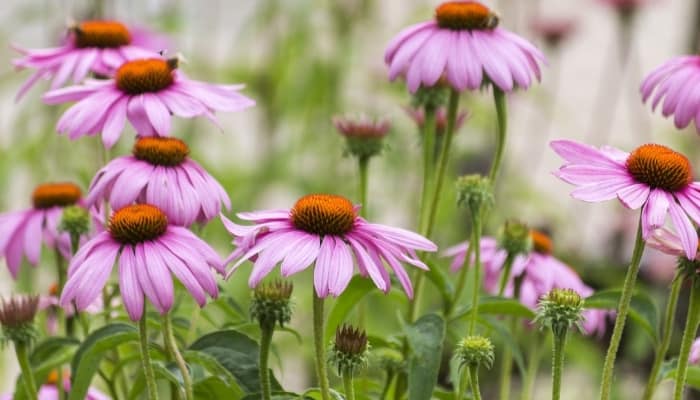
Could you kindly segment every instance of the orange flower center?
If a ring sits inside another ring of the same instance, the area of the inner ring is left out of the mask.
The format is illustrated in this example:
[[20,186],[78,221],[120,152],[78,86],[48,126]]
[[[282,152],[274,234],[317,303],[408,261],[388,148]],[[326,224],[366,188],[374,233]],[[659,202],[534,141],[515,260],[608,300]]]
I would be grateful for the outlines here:
[[626,162],[626,166],[631,175],[638,181],[646,184],[653,188],[658,188],[673,192],[682,189],[692,182],[692,169],[689,160],[683,155],[672,150],[665,146],[654,144],[645,144],[633,151],[628,158]]
[[138,204],[125,207],[115,212],[112,216],[109,222],[109,231],[112,237],[117,241],[123,244],[136,244],[155,239],[159,237],[165,233],[168,225],[168,221],[166,215],[158,208],[154,206],[146,204]]
[[172,72],[177,66],[177,62],[173,60],[149,59],[144,59],[126,62],[119,67],[116,73],[116,85],[121,91],[131,95],[136,95],[146,93],[157,92],[170,86],[174,81]]
[[543,254],[551,254],[553,250],[553,245],[550,237],[544,233],[540,231],[534,229],[530,231],[530,236],[532,241],[533,249],[535,252]]
[[480,3],[473,1],[450,1],[442,4],[436,8],[436,18],[438,25],[442,28],[454,30],[471,30],[476,29],[481,30],[497,28],[499,21],[498,16],[487,7]]
[[167,166],[171,167],[179,165],[185,160],[189,153],[189,148],[183,141],[175,138],[148,137],[144,137],[138,139],[134,146],[132,151],[135,158],[145,161],[152,165]]
[[298,200],[291,211],[291,216],[294,226],[307,232],[320,235],[342,235],[349,232],[353,227],[356,216],[353,204],[347,199],[343,197],[335,195],[317,194],[313,194],[302,197]]
[[90,47],[107,48],[114,48],[130,44],[131,42],[131,36],[126,26],[118,22],[112,21],[85,21],[74,28],[75,36],[75,45],[80,48]]
[[56,385],[58,381],[58,371],[54,369],[55,370],[51,370],[46,379],[46,384],[52,385]]
[[64,207],[76,204],[80,199],[82,194],[80,188],[76,185],[72,183],[46,183],[36,187],[33,193],[32,198],[33,205],[35,209],[45,209],[57,206]]
[[57,296],[59,295],[58,290],[58,285],[57,283],[53,283],[49,288],[49,295],[52,296]]

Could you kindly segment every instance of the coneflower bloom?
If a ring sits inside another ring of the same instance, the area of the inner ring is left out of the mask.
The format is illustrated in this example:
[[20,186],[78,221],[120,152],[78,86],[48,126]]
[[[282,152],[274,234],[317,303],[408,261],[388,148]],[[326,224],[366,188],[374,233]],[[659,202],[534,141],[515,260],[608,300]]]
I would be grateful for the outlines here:
[[531,26],[532,31],[540,37],[549,48],[558,48],[563,41],[573,34],[576,28],[576,19],[568,18],[538,17],[532,21]]
[[174,138],[144,137],[138,139],[133,147],[132,155],[115,158],[98,172],[92,182],[86,200],[87,205],[100,206],[105,199],[114,210],[135,203],[148,203],[160,208],[167,216],[170,223],[182,226],[188,226],[195,222],[206,222],[220,214],[222,205],[230,209],[230,200],[222,186],[198,164],[188,157],[189,148],[183,141]]
[[665,146],[654,144],[645,144],[629,153],[607,146],[600,149],[577,142],[566,140],[557,140],[550,143],[555,152],[567,162],[554,174],[559,178],[578,187],[571,192],[571,197],[588,202],[598,202],[618,198],[624,206],[630,209],[642,209],[642,238],[647,239],[654,230],[664,225],[667,215],[671,216],[671,221],[680,235],[687,258],[694,258],[698,247],[698,236],[691,221],[700,222],[700,183],[694,182],[691,164],[685,156]]
[[127,206],[113,213],[106,230],[100,233],[83,245],[71,261],[68,272],[68,279],[60,298],[60,305],[65,307],[75,301],[75,305],[79,311],[87,309],[101,293],[116,261],[119,265],[119,288],[128,316],[135,321],[140,319],[144,311],[144,295],[160,313],[165,314],[172,308],[174,297],[172,274],[181,282],[200,306],[205,305],[207,293],[213,298],[218,296],[218,289],[212,268],[221,273],[225,272],[220,259],[211,247],[185,228],[169,224],[166,215],[156,206],[145,204]]
[[114,79],[106,80],[88,80],[85,85],[62,88],[47,93],[42,97],[47,104],[57,104],[73,101],[79,101],[63,114],[57,125],[57,130],[73,139],[86,135],[93,135],[101,132],[103,142],[106,147],[110,147],[119,139],[128,118],[139,136],[169,136],[171,127],[171,114],[186,118],[205,116],[215,122],[214,111],[234,112],[253,106],[255,102],[239,93],[241,85],[215,85],[189,79],[177,70],[178,59],[150,58],[128,61],[117,69]]
[[59,250],[64,257],[69,258],[71,251],[69,233],[61,233],[58,229],[64,207],[81,203],[81,189],[73,183],[46,183],[36,187],[32,196],[33,208],[0,214],[0,257],[4,257],[12,277],[16,278],[24,256],[30,264],[35,266],[39,263],[41,256],[42,243],[48,247]]
[[400,32],[388,45],[385,54],[385,62],[389,68],[389,79],[393,80],[400,76],[405,76],[410,91],[414,92],[420,87],[433,87],[441,77],[445,77],[452,88],[460,91],[479,89],[484,82],[491,82],[505,92],[510,92],[516,87],[527,88],[531,85],[534,75],[539,81],[541,73],[539,63],[545,61],[544,55],[534,46],[524,39],[513,33],[498,27],[499,17],[486,6],[476,1],[450,1],[442,4],[436,8],[434,20],[413,25]]
[[130,29],[120,22],[112,21],[85,21],[70,28],[67,39],[61,46],[47,49],[25,49],[15,46],[16,50],[24,56],[13,61],[14,66],[19,69],[31,69],[36,70],[21,88],[17,96],[19,100],[39,79],[52,79],[51,89],[56,89],[64,85],[72,77],[73,83],[78,83],[85,79],[90,73],[106,76],[112,76],[117,68],[127,60],[147,58],[156,56],[164,48],[154,48],[153,44],[158,45],[163,41],[153,40],[152,34],[142,29]]
[[[514,291],[514,279],[522,276],[519,298],[520,303],[535,311],[540,298],[554,288],[565,289],[572,289],[585,298],[593,294],[594,290],[585,284],[575,271],[552,255],[553,247],[551,239],[545,234],[536,230],[531,230],[532,250],[528,253],[515,256],[504,292],[504,296],[513,297]],[[498,294],[500,279],[507,256],[507,251],[499,246],[496,239],[489,237],[483,237],[480,243],[481,261],[485,272],[483,286],[487,293]],[[605,328],[608,311],[600,310],[586,310],[583,314],[585,319],[582,325],[587,334],[602,334]],[[443,256],[452,257],[451,270],[456,271],[464,266],[468,245],[468,241],[444,250]]]
[[700,110],[700,95],[697,90],[700,79],[700,56],[694,55],[687,55],[673,58],[655,69],[644,80],[641,86],[643,102],[651,101],[653,111],[663,102],[661,109],[664,117],[674,116],[674,125],[680,129],[686,128],[691,121],[695,121],[696,131],[700,135],[700,121],[698,117]]
[[642,7],[652,2],[652,0],[597,0],[602,4],[610,7],[616,10],[621,16],[625,17],[629,17],[633,15]]
[[[436,109],[435,114],[435,132],[437,136],[441,136],[445,133],[447,126],[447,112],[446,107],[442,106]],[[403,107],[406,112],[414,122],[421,132],[425,121],[425,112],[423,108]],[[459,111],[455,121],[455,133],[459,130],[469,115],[468,111]]]
[[314,273],[314,284],[317,295],[322,299],[329,295],[338,296],[344,291],[354,273],[353,255],[361,274],[369,277],[379,289],[386,293],[391,289],[390,277],[384,266],[385,261],[397,277],[408,297],[413,297],[413,289],[409,277],[401,263],[407,263],[426,270],[426,265],[418,259],[415,251],[437,251],[436,245],[418,234],[398,228],[368,222],[357,215],[357,207],[344,197],[325,194],[313,194],[301,197],[291,209],[259,211],[237,214],[240,219],[253,222],[253,225],[238,225],[222,216],[225,227],[233,236],[237,248],[224,263],[236,262],[228,273],[227,278],[245,261],[256,257],[252,272],[249,279],[249,285],[254,288],[279,262],[282,275],[286,277],[302,271],[315,262]]

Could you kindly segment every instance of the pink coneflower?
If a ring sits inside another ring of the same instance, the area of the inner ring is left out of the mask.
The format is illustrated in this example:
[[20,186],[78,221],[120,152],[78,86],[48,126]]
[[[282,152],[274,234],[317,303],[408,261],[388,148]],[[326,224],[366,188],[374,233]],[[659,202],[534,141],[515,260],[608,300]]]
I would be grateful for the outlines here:
[[[447,112],[446,107],[442,106],[436,109],[435,114],[435,124],[436,122],[435,131],[436,135],[441,136],[445,133],[447,126]],[[407,107],[403,107],[406,112],[411,118],[422,133],[425,119],[425,111],[421,108],[416,108],[405,106]],[[459,130],[469,115],[469,113],[465,111],[460,111],[457,115],[455,122],[455,133]]]
[[201,307],[206,303],[206,293],[213,297],[218,297],[218,289],[211,268],[223,274],[224,270],[220,259],[212,248],[185,228],[169,224],[166,215],[157,207],[146,204],[126,206],[113,213],[106,231],[100,233],[82,246],[71,261],[68,272],[68,280],[61,295],[60,304],[65,307],[74,301],[78,310],[85,310],[100,295],[115,262],[119,262],[119,285],[122,299],[130,318],[135,321],[142,317],[144,310],[144,294],[162,315],[167,313],[173,305],[174,291],[171,275],[175,275]]
[[188,226],[195,222],[206,222],[220,214],[223,205],[229,210],[231,201],[222,186],[198,164],[188,157],[189,148],[183,141],[174,138],[144,137],[137,140],[132,151],[133,155],[120,157],[111,161],[97,173],[91,184],[86,201],[87,205],[99,205],[104,200],[108,201],[112,209],[120,209],[135,202],[151,204],[161,209],[167,216],[170,223],[182,226]]
[[354,273],[353,255],[362,276],[369,276],[377,287],[385,293],[389,291],[391,284],[389,275],[384,267],[384,261],[393,270],[407,295],[413,297],[413,288],[407,273],[402,266],[402,261],[422,269],[428,269],[417,257],[415,251],[436,251],[436,245],[419,235],[402,229],[370,223],[357,215],[357,207],[344,197],[324,194],[314,194],[301,197],[291,210],[271,210],[237,214],[239,218],[254,222],[249,226],[238,225],[222,217],[227,230],[234,236],[234,244],[238,247],[225,262],[237,261],[228,273],[227,278],[246,260],[257,257],[249,281],[250,287],[255,287],[277,264],[281,262],[281,274],[286,277],[302,271],[315,262],[314,275],[314,285],[318,297],[324,298],[329,295],[338,296],[344,291]]
[[177,70],[177,59],[150,58],[125,62],[118,68],[114,79],[100,81],[96,80],[87,81],[85,85],[62,88],[47,93],[42,97],[47,104],[58,104],[71,101],[79,101],[66,111],[57,124],[57,128],[60,133],[67,133],[71,139],[86,135],[93,135],[101,132],[104,145],[109,148],[117,141],[128,118],[139,136],[169,136],[171,125],[171,114],[186,118],[205,116],[215,122],[214,111],[237,111],[253,106],[255,102],[239,93],[241,85],[215,85],[189,79]]
[[567,162],[554,174],[561,179],[579,187],[570,194],[577,199],[590,202],[597,202],[618,198],[624,206],[630,209],[642,208],[642,237],[647,240],[653,230],[664,225],[667,214],[679,232],[687,258],[694,258],[698,247],[698,236],[691,221],[700,222],[700,183],[694,182],[691,164],[685,156],[661,145],[653,144],[645,144],[629,153],[608,146],[598,149],[591,146],[568,140],[551,141],[550,146]]
[[129,60],[145,58],[157,56],[158,52],[165,49],[152,46],[162,44],[162,40],[155,40],[149,32],[143,29],[130,29],[121,23],[114,21],[85,21],[70,28],[67,40],[59,47],[44,49],[26,49],[15,47],[24,57],[13,60],[14,66],[19,69],[32,69],[37,70],[21,88],[17,95],[17,99],[21,98],[39,79],[52,79],[51,89],[56,89],[64,85],[71,76],[74,83],[80,82],[91,73],[110,77],[122,63]]
[[373,138],[380,139],[386,136],[389,132],[391,128],[391,122],[388,120],[380,118],[372,118],[366,115],[361,115],[357,117],[347,116],[337,116],[333,118],[333,123],[339,133],[348,138],[367,139]]
[[692,257],[688,257],[684,250],[683,243],[680,237],[669,229],[662,227],[653,231],[646,241],[647,245],[669,255],[688,258],[690,260],[694,260],[698,259],[697,251]]
[[414,92],[421,86],[430,87],[436,84],[443,75],[453,88],[462,91],[466,89],[475,90],[480,88],[484,82],[492,82],[504,92],[510,92],[516,87],[527,88],[531,85],[534,75],[539,81],[541,73],[539,63],[545,61],[544,55],[529,42],[513,33],[498,27],[499,17],[487,7],[476,1],[450,1],[442,4],[436,8],[435,20],[416,24],[401,31],[388,45],[385,54],[385,62],[389,67],[389,78],[393,80],[400,76],[405,76],[410,91]]
[[49,248],[58,249],[64,257],[70,258],[70,238],[68,233],[61,233],[58,228],[64,207],[81,203],[81,189],[73,183],[47,183],[38,186],[34,191],[32,197],[33,208],[0,214],[0,257],[4,257],[12,277],[16,279],[23,256],[32,265],[36,266],[40,262],[42,242]]
[[[514,284],[515,279],[522,276],[519,298],[520,302],[532,310],[536,310],[539,298],[554,288],[567,289],[574,289],[583,299],[590,296],[595,292],[583,282],[575,271],[552,255],[553,249],[551,239],[542,232],[532,230],[530,234],[533,246],[530,252],[516,256],[511,267],[510,275],[505,288],[504,295],[508,297],[513,297]],[[485,290],[491,294],[498,294],[499,288],[499,282],[507,256],[507,251],[499,246],[495,238],[483,237],[480,243],[481,259],[485,274],[483,282]],[[583,325],[585,332],[591,335],[604,333],[608,311],[598,310],[586,310],[583,314],[585,319]],[[456,271],[464,266],[468,245],[468,241],[444,250],[443,255],[453,258],[451,265],[451,270]]]
[[[66,317],[72,317],[75,313],[75,308],[71,305],[65,308],[60,306],[59,301],[58,285],[54,283],[50,286],[48,295],[39,296],[38,309],[46,312],[46,323],[47,333],[52,336],[58,334],[58,310],[63,309]],[[102,297],[97,297],[94,302],[87,307],[84,311],[90,314],[97,314],[103,311],[103,301]]]
[[531,25],[532,31],[540,37],[541,37],[545,44],[551,48],[557,48],[565,40],[574,33],[576,26],[576,20],[572,18],[566,18],[538,17],[532,21]]
[[700,362],[700,339],[696,338],[694,342],[692,343],[691,348],[689,359],[690,364],[699,364]]
[[653,111],[663,100],[662,113],[664,117],[674,116],[674,123],[677,128],[682,129],[687,127],[694,119],[697,133],[700,134],[700,121],[698,117],[700,110],[700,93],[697,89],[700,82],[700,56],[694,55],[687,55],[674,58],[658,67],[645,78],[641,86],[641,92],[645,103],[650,100],[653,94],[652,107]]

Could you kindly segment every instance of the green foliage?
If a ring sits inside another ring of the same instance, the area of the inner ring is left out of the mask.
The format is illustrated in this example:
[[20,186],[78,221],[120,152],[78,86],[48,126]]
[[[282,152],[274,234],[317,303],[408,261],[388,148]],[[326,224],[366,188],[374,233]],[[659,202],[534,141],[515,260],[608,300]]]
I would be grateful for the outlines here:
[[345,291],[338,298],[328,314],[324,336],[324,342],[328,343],[335,334],[336,328],[343,324],[354,307],[368,294],[376,289],[371,280],[360,276],[354,276]]
[[[72,359],[79,344],[77,340],[71,338],[57,337],[49,337],[36,345],[30,355],[29,360],[33,370],[34,377],[36,382],[45,382],[51,371],[67,363]],[[24,380],[21,374],[17,378],[15,385],[16,390],[12,399],[19,400],[26,399],[26,394],[24,390]]]
[[[631,301],[629,315],[633,321],[637,323],[649,336],[655,344],[658,340],[659,312],[650,296],[644,292],[636,292],[633,296]],[[585,299],[585,308],[594,309],[606,309],[613,310],[617,307],[621,293],[621,289],[610,289],[597,292],[591,296]]]
[[436,384],[442,356],[442,350],[445,333],[445,322],[439,315],[429,314],[420,318],[413,324],[406,327],[406,334],[411,353],[409,358],[408,377],[408,400],[422,400],[430,398]]

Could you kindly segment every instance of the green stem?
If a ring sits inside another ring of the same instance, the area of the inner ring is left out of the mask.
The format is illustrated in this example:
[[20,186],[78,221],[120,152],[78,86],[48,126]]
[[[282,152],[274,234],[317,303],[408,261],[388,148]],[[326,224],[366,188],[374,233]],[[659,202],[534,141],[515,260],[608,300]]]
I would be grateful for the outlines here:
[[479,385],[478,374],[478,366],[468,366],[470,378],[472,392],[472,396],[473,400],[481,400]]
[[465,394],[470,381],[469,372],[469,368],[464,368],[463,372],[460,375],[460,380],[455,392],[455,400],[460,400],[464,399]]
[[448,317],[459,303],[463,291],[466,286],[468,272],[471,261],[474,246],[472,246],[473,241],[470,241],[468,245],[464,261],[462,266],[459,272],[456,285],[453,300],[447,313]]
[[423,127],[423,176],[419,220],[419,232],[425,232],[425,228],[427,213],[429,209],[429,198],[432,180],[434,173],[435,162],[434,164],[436,134],[435,125],[436,108],[432,106],[425,106],[425,117]]
[[537,335],[537,336],[530,347],[530,351],[526,373],[524,378],[522,391],[521,394],[521,400],[531,400],[534,385],[537,375],[541,358],[541,350],[543,343],[543,338],[546,339],[546,336]]
[[512,362],[512,351],[510,346],[505,346],[502,352],[502,360],[500,374],[500,383],[499,398],[502,400],[508,400],[510,397],[511,380],[513,363]]
[[274,331],[274,327],[265,327],[261,326],[260,352],[259,353],[259,363],[260,381],[262,397],[263,400],[271,400],[271,390],[269,369],[268,365],[269,353],[270,348]]
[[507,106],[505,93],[496,86],[492,84],[498,123],[498,133],[496,150],[489,173],[489,178],[494,185],[502,163],[502,159],[505,147],[507,131]]
[[25,388],[29,400],[38,400],[37,388],[32,370],[30,364],[28,356],[28,344],[21,342],[14,342],[16,355],[22,374]]
[[61,364],[57,370],[57,378],[56,387],[58,394],[58,399],[61,400],[65,400],[66,396],[65,387],[63,383],[64,382],[63,371],[62,365]]
[[498,295],[503,296],[508,280],[511,271],[515,256],[509,253],[506,258],[503,265],[502,272],[499,283],[499,288]]
[[691,287],[689,308],[688,309],[686,325],[684,331],[679,354],[678,365],[676,371],[674,393],[673,400],[681,400],[687,375],[687,370],[690,351],[700,322],[700,289],[698,286],[700,282],[697,277],[693,277]]
[[318,297],[315,291],[312,288],[313,294],[313,328],[315,352],[316,372],[322,400],[331,400],[327,371],[325,351],[325,346],[323,341],[324,329],[324,299]]
[[564,355],[564,350],[568,331],[564,330],[559,336],[556,332],[553,336],[553,351],[552,374],[552,400],[559,400],[561,392],[561,383]]
[[481,233],[482,229],[481,224],[481,215],[472,213],[473,223],[472,231],[473,235],[472,239],[474,256],[474,284],[472,298],[472,308],[469,329],[469,335],[474,335],[478,314],[480,289],[481,287],[481,279],[480,275],[481,271],[480,248]]
[[174,334],[170,314],[167,314],[162,317],[163,323],[163,336],[167,350],[177,365],[182,375],[185,392],[185,398],[188,400],[194,400],[194,394],[191,376],[187,365],[181,353],[180,353]]
[[452,89],[450,95],[448,104],[447,125],[442,144],[438,160],[438,167],[432,199],[430,205],[430,210],[424,231],[424,236],[430,238],[433,228],[439,203],[448,163],[452,140],[454,135],[458,106],[460,97],[458,90]]
[[358,157],[359,181],[359,195],[361,207],[360,212],[360,216],[367,218],[368,210],[367,198],[368,186],[368,167],[370,159],[367,157]]
[[140,348],[140,352],[142,364],[148,391],[148,400],[158,400],[158,394],[154,371],[152,365],[148,347],[149,343],[147,328],[147,319],[145,309],[143,315],[139,322]]
[[355,396],[353,382],[353,378],[352,374],[348,371],[344,371],[342,375],[345,392],[345,399],[348,400],[355,400]]
[[381,394],[380,399],[385,400],[386,400],[391,388],[392,384],[394,381],[397,374],[396,373],[392,371],[388,371],[387,374],[385,384]]
[[663,336],[656,350],[654,361],[643,396],[643,400],[651,400],[657,385],[659,372],[665,358],[671,340],[673,329],[673,324],[680,291],[683,281],[683,277],[678,273],[674,279],[668,299],[664,317],[663,330],[662,332]]
[[612,390],[614,366],[617,353],[625,325],[634,288],[645,244],[642,236],[641,219],[640,215],[640,221],[638,226],[634,248],[631,262],[626,275],[620,299],[617,310],[617,315],[612,335],[604,363],[600,394],[600,400],[609,400]]

